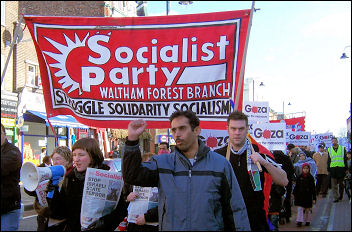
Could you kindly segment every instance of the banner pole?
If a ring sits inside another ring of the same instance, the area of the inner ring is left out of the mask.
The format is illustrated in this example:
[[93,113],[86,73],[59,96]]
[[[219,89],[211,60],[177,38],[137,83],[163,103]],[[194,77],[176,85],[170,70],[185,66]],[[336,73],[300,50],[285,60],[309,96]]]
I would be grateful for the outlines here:
[[13,49],[15,44],[19,42],[19,41],[18,37],[21,29],[21,18],[17,23],[14,32],[13,39],[10,45],[10,49],[6,60],[4,68],[2,72],[1,79],[1,85],[2,85],[4,77],[5,77],[6,72],[12,53]]
[[239,79],[238,86],[235,98],[235,110],[239,110],[238,108],[239,104],[240,94],[242,89],[242,85],[244,77],[244,67],[245,65],[247,52],[249,39],[252,22],[253,15],[254,11],[255,1],[252,1],[252,5],[250,13],[249,23],[248,24],[248,28],[244,50],[241,66]]
[[55,147],[58,146],[59,146],[58,139],[57,135],[50,121],[48,116],[47,115],[47,120],[50,127],[54,135],[56,144]]

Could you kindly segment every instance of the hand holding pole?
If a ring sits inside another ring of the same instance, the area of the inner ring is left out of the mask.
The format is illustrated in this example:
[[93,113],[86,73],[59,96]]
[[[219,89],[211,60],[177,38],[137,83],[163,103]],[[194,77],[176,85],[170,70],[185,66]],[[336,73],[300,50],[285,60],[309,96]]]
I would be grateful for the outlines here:
[[[255,163],[258,168],[260,172],[262,172],[262,168],[259,162],[260,161],[256,161]],[[251,149],[253,155],[255,152],[251,143]]]

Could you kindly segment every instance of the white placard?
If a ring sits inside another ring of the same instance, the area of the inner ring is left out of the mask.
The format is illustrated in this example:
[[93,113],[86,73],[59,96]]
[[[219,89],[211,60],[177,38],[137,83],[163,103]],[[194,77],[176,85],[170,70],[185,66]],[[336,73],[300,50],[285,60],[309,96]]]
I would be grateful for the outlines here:
[[248,120],[254,122],[268,123],[269,121],[269,111],[270,111],[268,102],[244,102],[243,105],[243,113],[247,115],[248,116]]
[[332,146],[332,142],[333,134],[329,132],[328,133],[324,133],[316,134],[311,136],[311,142],[313,145],[316,151],[318,151],[318,146],[320,143],[324,143],[325,144],[325,148]]
[[269,150],[285,150],[286,148],[286,124],[284,123],[261,123],[259,124],[253,124],[253,129],[252,133],[250,133],[253,138],[259,143],[265,147]]
[[226,145],[228,142],[229,137],[228,134],[227,130],[215,130],[203,129],[200,134],[200,138],[207,146],[211,148],[211,150],[215,150],[220,148]]
[[286,130],[286,140],[288,144],[293,144],[297,146],[310,146],[311,144],[311,134],[310,132],[302,131],[296,131]]

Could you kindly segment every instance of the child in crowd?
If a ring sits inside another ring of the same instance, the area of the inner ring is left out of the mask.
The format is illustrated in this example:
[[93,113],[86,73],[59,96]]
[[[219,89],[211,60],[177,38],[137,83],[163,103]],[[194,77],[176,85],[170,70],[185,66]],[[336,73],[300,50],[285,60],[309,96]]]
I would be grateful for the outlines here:
[[312,213],[312,207],[314,203],[315,205],[316,199],[316,194],[314,177],[310,173],[310,166],[307,162],[302,165],[302,174],[297,178],[295,187],[293,191],[295,205],[297,206],[297,217],[296,221],[298,227],[302,226],[302,223],[305,222],[305,225],[308,226],[310,225]]

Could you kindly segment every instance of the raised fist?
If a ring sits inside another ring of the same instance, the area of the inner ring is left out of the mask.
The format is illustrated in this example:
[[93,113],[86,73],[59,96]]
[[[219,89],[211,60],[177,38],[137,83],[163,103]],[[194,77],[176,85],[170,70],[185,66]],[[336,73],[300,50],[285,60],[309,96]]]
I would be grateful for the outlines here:
[[135,120],[130,122],[128,126],[128,138],[131,142],[132,141],[138,140],[139,136],[143,133],[146,128],[147,124],[144,120],[140,119],[141,120]]

